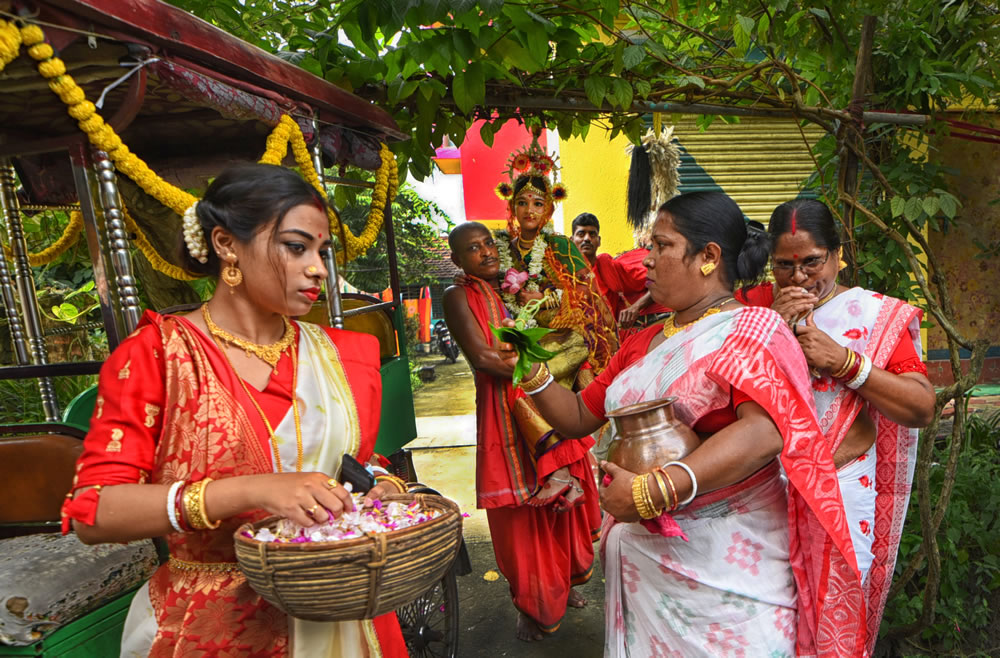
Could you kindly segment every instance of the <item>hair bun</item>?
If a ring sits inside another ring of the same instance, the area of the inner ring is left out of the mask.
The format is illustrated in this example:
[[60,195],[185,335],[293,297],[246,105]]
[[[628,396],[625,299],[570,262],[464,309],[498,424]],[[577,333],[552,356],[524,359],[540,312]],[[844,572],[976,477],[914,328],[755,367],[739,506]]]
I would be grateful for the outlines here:
[[747,236],[738,255],[736,276],[737,280],[745,282],[755,282],[763,276],[770,253],[770,237],[760,222],[749,220],[747,224]]

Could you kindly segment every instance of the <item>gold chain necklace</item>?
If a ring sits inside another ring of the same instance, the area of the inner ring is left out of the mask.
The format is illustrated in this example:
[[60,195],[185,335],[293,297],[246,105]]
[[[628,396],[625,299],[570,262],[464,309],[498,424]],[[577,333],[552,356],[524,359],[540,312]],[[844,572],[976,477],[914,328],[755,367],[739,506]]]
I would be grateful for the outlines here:
[[814,305],[813,310],[814,310],[822,306],[831,300],[835,295],[837,291],[837,285],[835,284],[831,291]]
[[674,320],[676,312],[665,321],[662,332],[665,338],[670,338],[685,328],[711,315],[721,312],[721,307],[730,301],[734,301],[734,297],[729,297],[707,308],[703,314],[693,321],[680,326],[676,326]]
[[248,358],[253,354],[270,365],[274,369],[282,354],[286,350],[292,345],[295,337],[295,332],[287,317],[282,317],[285,327],[284,334],[277,342],[265,345],[259,344],[237,337],[218,326],[212,319],[206,304],[202,306],[202,314],[211,335],[243,350]]
[[[264,412],[242,378],[236,371],[226,351],[225,346],[220,344],[220,350],[233,373],[259,414],[269,434],[269,439],[271,443],[277,472],[283,472],[278,443],[275,433]],[[293,342],[291,352],[293,372],[292,379],[292,404],[297,450],[296,472],[302,472],[304,456],[300,415],[297,403],[297,350]]]

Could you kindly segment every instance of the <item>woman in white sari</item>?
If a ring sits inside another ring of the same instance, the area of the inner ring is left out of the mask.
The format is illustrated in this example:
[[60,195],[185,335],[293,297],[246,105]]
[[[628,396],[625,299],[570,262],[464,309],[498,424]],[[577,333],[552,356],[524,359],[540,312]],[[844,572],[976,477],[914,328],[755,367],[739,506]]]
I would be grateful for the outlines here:
[[646,260],[649,289],[655,302],[676,309],[675,316],[630,338],[595,382],[577,396],[548,383],[544,373],[534,369],[523,384],[546,419],[564,436],[585,436],[604,423],[608,411],[639,402],[674,396],[677,416],[697,432],[703,441],[689,456],[649,473],[634,474],[606,461],[602,503],[607,513],[601,542],[606,580],[606,656],[859,655],[851,631],[863,623],[855,564],[831,455],[819,432],[808,384],[807,366],[786,323],[772,310],[744,307],[732,298],[734,281],[758,278],[767,260],[767,237],[759,230],[748,231],[739,207],[723,193],[696,193],[678,196],[661,206],[652,234],[653,248]]
[[800,199],[777,206],[767,228],[772,237],[774,285],[768,284],[747,291],[748,303],[772,307],[792,326],[811,369],[811,385],[821,427],[833,454],[864,591],[867,615],[867,651],[873,650],[892,576],[908,503],[916,456],[918,430],[931,422],[936,398],[920,354],[920,310],[901,301],[863,288],[838,285],[837,274],[842,267],[840,237],[831,211],[820,201]]

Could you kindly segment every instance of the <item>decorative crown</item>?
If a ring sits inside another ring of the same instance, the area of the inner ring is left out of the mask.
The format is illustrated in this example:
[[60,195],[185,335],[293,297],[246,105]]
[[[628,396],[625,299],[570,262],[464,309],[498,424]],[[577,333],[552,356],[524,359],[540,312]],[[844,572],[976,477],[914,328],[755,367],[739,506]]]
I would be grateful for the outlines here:
[[563,201],[568,196],[566,188],[562,183],[558,182],[558,173],[557,156],[547,154],[540,146],[536,137],[529,145],[513,152],[508,160],[505,172],[507,179],[499,183],[494,190],[498,197],[506,201],[513,200],[515,183],[520,176],[540,177],[545,179],[549,183],[548,190],[544,195],[549,199],[555,202]]

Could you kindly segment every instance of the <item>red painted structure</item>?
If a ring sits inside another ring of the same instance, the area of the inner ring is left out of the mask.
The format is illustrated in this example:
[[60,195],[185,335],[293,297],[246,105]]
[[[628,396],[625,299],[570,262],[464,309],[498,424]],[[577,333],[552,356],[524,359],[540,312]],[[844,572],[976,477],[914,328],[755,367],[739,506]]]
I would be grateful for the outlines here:
[[[493,192],[497,184],[506,179],[505,169],[511,152],[529,145],[531,141],[531,132],[515,120],[508,120],[495,135],[492,148],[485,145],[480,135],[480,129],[485,121],[479,120],[471,126],[460,149],[466,219],[473,221],[505,221],[507,217],[507,204]],[[546,149],[546,134],[539,136],[539,144]]]

